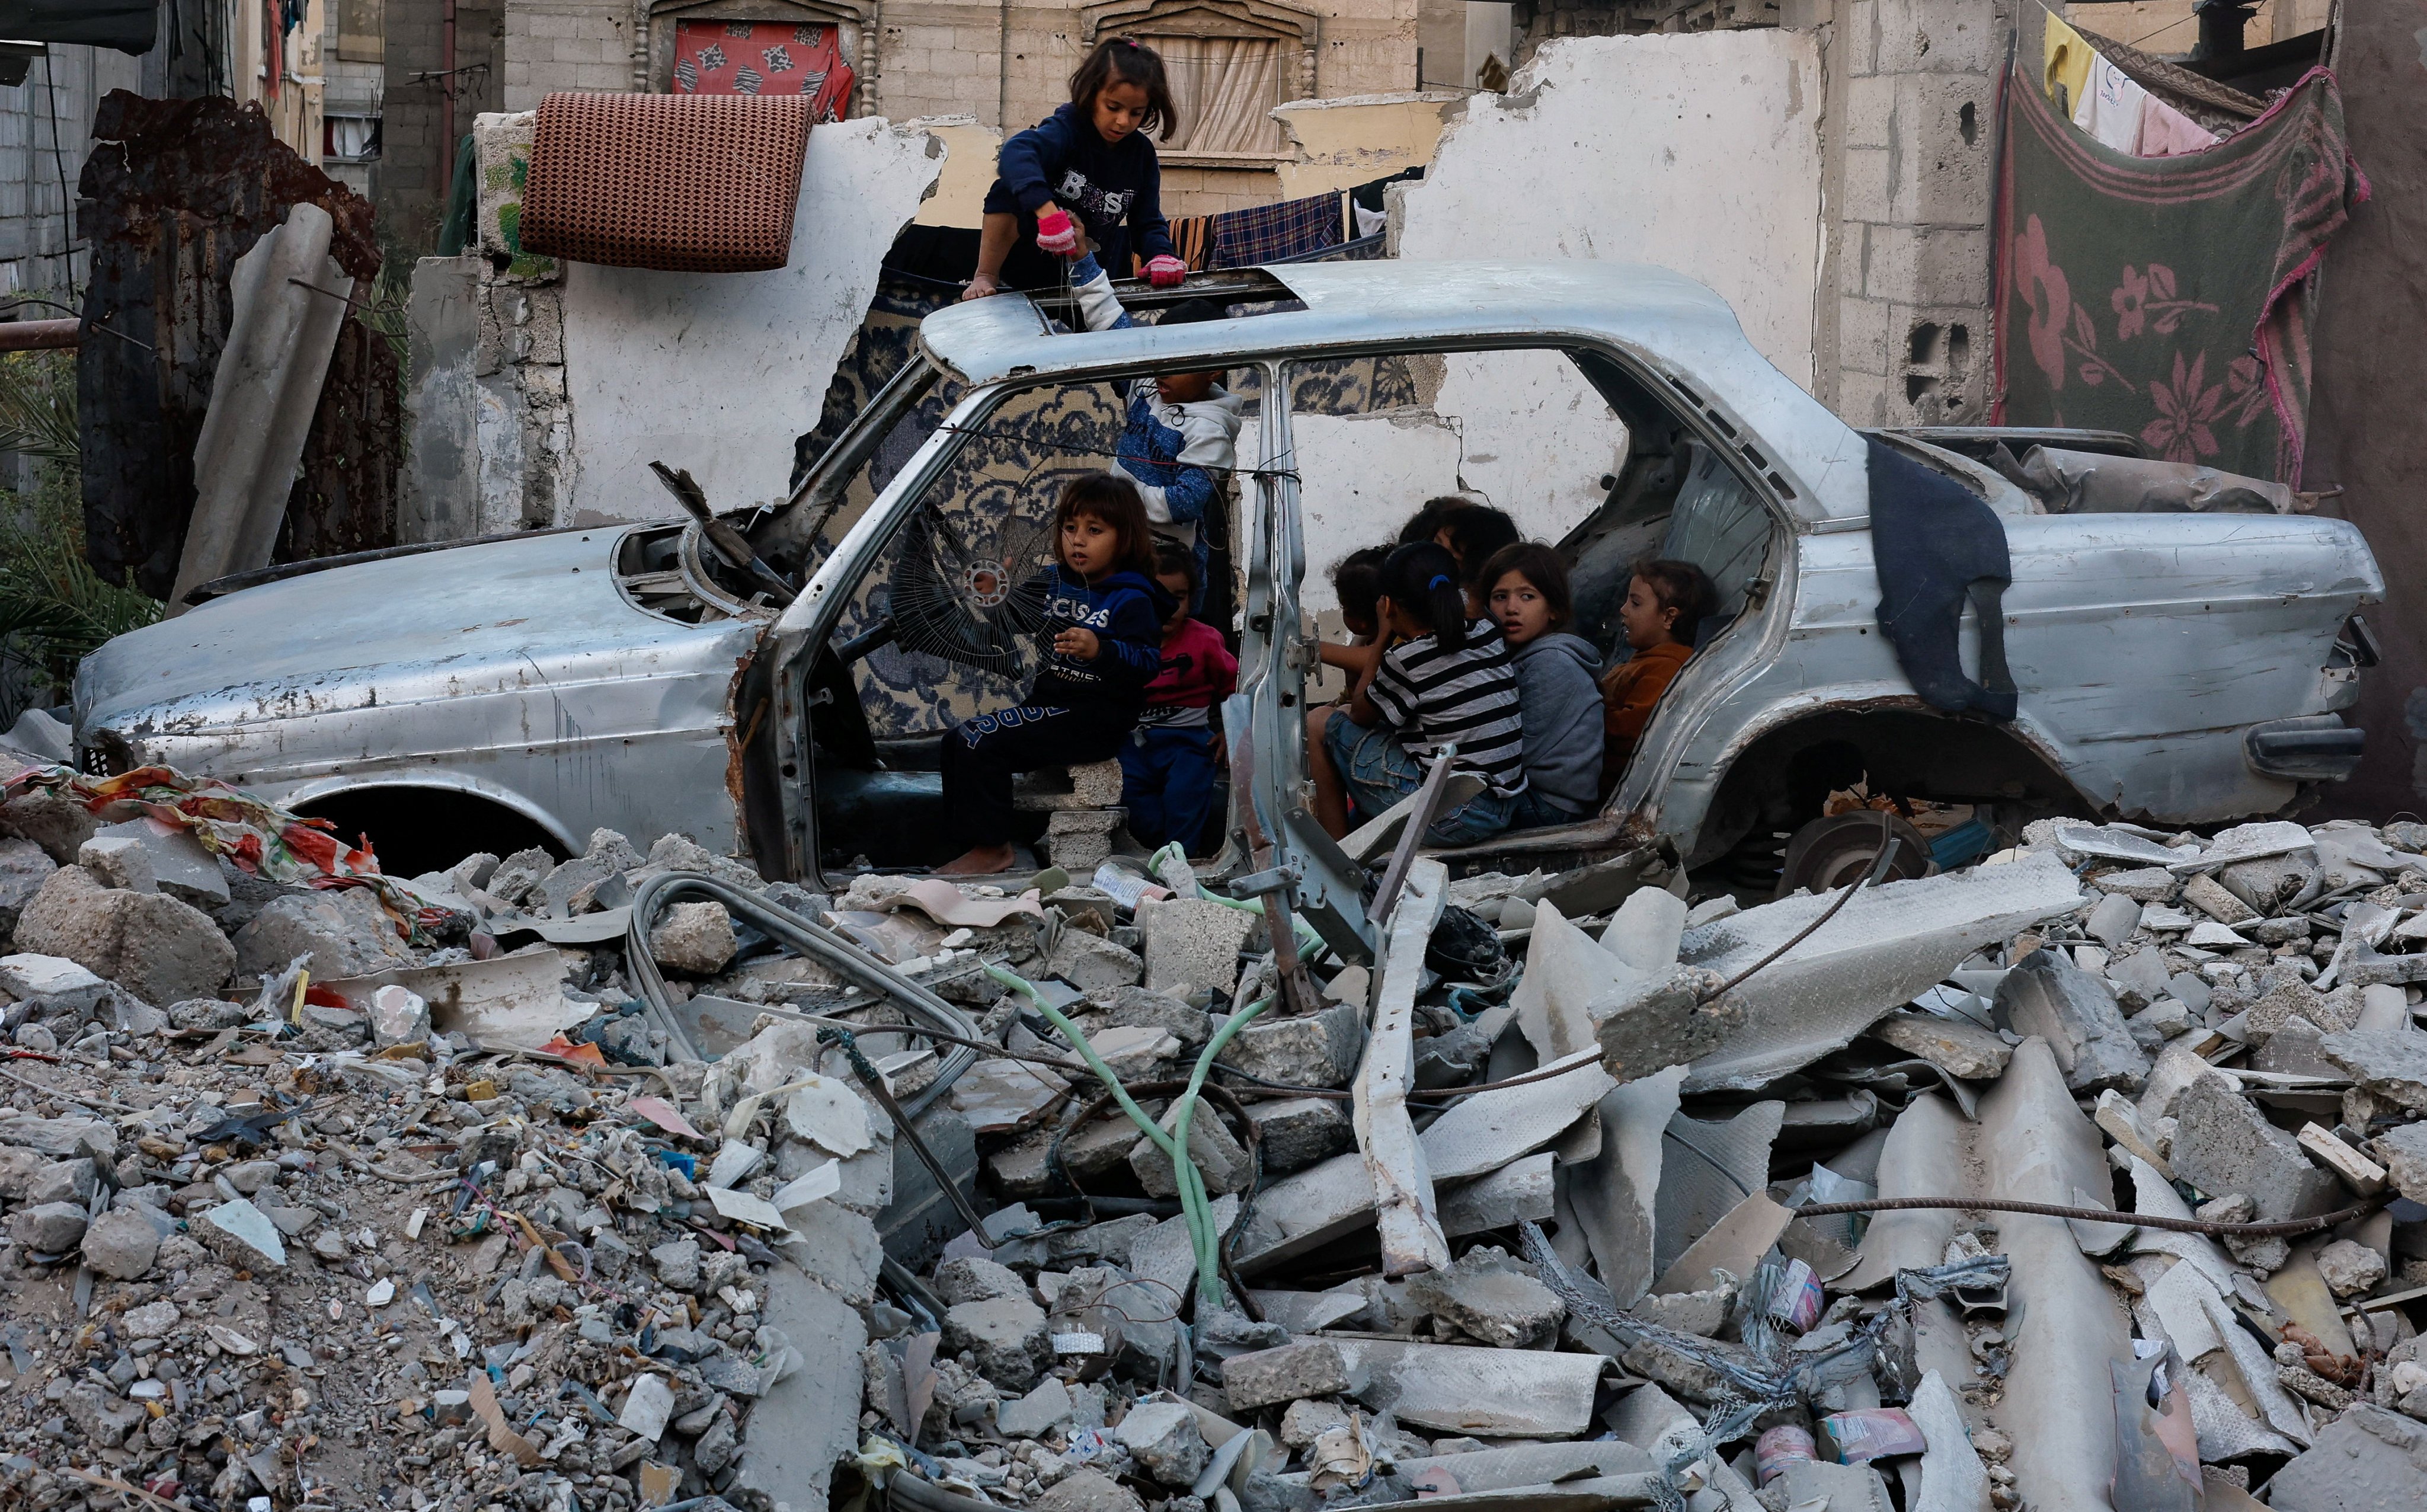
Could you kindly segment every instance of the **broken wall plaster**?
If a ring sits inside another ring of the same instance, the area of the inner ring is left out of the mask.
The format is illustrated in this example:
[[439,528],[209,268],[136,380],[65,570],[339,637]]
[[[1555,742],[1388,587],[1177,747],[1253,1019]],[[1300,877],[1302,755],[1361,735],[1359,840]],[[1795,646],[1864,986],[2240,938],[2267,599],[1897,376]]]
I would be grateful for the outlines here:
[[809,135],[790,264],[766,273],[692,274],[565,264],[563,298],[567,395],[574,416],[576,459],[569,510],[584,519],[643,519],[668,516],[672,504],[646,466],[652,459],[690,470],[719,511],[781,501],[788,495],[795,437],[815,423],[836,368],[873,299],[882,258],[942,170],[924,131],[867,118],[820,126]]
[[1398,253],[1409,259],[1587,257],[1652,263],[1685,270],[1729,300],[1754,347],[1799,383],[1811,383],[1820,215],[1819,49],[1812,33],[1771,30],[1567,39],[1546,44],[1512,84],[1513,97],[1476,96],[1445,132],[1428,176],[1402,195],[1407,216]]

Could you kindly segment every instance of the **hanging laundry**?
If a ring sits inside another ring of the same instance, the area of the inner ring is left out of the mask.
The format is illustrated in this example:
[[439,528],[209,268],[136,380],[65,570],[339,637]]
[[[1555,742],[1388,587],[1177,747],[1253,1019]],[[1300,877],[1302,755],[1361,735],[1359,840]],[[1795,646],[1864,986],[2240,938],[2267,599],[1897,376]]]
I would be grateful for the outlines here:
[[2073,122],[2106,146],[2126,153],[2134,153],[2142,124],[2142,105],[2148,91],[2103,57],[2093,57],[2086,86],[2073,114]]
[[2144,93],[2133,146],[2130,150],[2142,156],[2156,157],[2176,155],[2204,150],[2221,139],[2218,135],[2155,95]]
[[1176,253],[1192,271],[1201,271],[1213,266],[1214,237],[1213,229],[1214,216],[1170,218],[1168,227]]
[[2047,96],[2069,118],[2087,90],[2088,76],[2096,53],[2077,32],[2051,11],[2045,13],[2044,89]]
[[2083,427],[2135,434],[2155,457],[2287,482],[2300,479],[2318,268],[2369,185],[2352,155],[2334,75],[2314,70],[2261,119],[2188,159],[2126,155],[2095,146],[2036,90],[2019,66],[2004,95],[2001,247],[1995,292],[1994,425]]
[[1340,244],[1344,238],[1342,195],[1338,190],[1224,214],[1214,217],[1214,266],[1230,268],[1246,267],[1307,255]]

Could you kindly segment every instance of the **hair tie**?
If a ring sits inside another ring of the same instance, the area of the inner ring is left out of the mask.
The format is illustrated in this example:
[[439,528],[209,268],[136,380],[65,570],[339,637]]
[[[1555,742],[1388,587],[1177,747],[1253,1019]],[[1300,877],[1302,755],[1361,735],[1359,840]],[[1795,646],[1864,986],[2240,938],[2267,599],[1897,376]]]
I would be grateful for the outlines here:
[[1427,592],[1443,587],[1454,586],[1452,579],[1446,575],[1436,574],[1426,585]]

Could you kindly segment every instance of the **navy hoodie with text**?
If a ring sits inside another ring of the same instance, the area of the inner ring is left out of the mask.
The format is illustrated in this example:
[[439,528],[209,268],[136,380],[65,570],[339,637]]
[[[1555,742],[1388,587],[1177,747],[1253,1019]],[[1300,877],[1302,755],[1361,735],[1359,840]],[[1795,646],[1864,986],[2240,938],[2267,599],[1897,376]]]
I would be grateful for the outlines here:
[[[1175,599],[1157,580],[1133,571],[1116,571],[1091,584],[1058,562],[1041,579],[1046,622],[1038,633],[1041,664],[1025,702],[1039,706],[1090,707],[1119,714],[1132,722],[1145,705],[1145,689],[1160,670],[1163,626],[1177,607]],[[1053,650],[1054,640],[1064,630],[1075,627],[1092,630],[1099,640],[1097,657],[1086,661]]]
[[1104,267],[1125,277],[1133,252],[1140,261],[1176,252],[1159,200],[1159,159],[1146,132],[1132,132],[1117,143],[1107,143],[1076,104],[1065,104],[1036,126],[1010,137],[999,153],[997,178],[984,202],[984,212],[1017,214],[1021,244],[1034,243],[1037,209],[1050,201],[1081,220]]

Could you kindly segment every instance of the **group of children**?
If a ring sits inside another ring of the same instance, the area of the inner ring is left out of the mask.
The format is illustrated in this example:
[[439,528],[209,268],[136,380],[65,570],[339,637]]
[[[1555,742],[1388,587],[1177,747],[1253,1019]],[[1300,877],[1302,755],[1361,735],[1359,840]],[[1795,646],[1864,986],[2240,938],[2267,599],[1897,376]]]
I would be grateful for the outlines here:
[[[1574,608],[1564,563],[1548,545],[1524,541],[1507,514],[1459,496],[1430,499],[1402,529],[1396,546],[1357,552],[1337,566],[1333,579],[1354,643],[1323,646],[1322,660],[1350,673],[1348,694],[1307,717],[1308,756],[1319,821],[1335,837],[1414,790],[1443,754],[1482,786],[1435,819],[1426,838],[1440,845],[1472,844],[1507,830],[1572,822],[1591,814],[1608,793],[1715,602],[1710,579],[1691,563],[1653,560],[1637,565],[1620,619],[1633,657],[1604,671],[1595,645],[1570,630]],[[1136,379],[1127,389],[1122,434],[1112,467],[1070,480],[1055,504],[1055,563],[1045,573],[1039,671],[1021,704],[962,723],[942,737],[941,768],[947,803],[972,843],[942,874],[983,874],[1013,866],[1013,776],[1026,770],[1120,759],[1130,829],[1146,844],[1197,843],[1206,829],[1224,750],[1213,710],[1233,689],[1238,666],[1222,632],[1198,619],[1209,560],[1202,527],[1233,465],[1243,407],[1214,372]],[[1148,133],[1170,134],[1179,120],[1160,57],[1127,38],[1098,45],[1071,76],[1071,102],[1002,146],[968,298],[1059,284],[1064,268],[1090,329],[1130,325],[1110,285],[1134,256],[1155,285],[1176,285],[1185,276],[1159,205],[1159,164]],[[1222,305],[1189,300],[1165,312],[1161,324],[1226,317]]]
[[1349,674],[1351,688],[1340,703],[1309,711],[1307,734],[1318,820],[1335,838],[1414,791],[1448,747],[1454,772],[1472,772],[1483,786],[1437,815],[1425,838],[1436,845],[1474,844],[1507,830],[1572,823],[1589,816],[1614,788],[1663,693],[1691,653],[1701,624],[1716,608],[1712,580],[1692,562],[1653,559],[1637,564],[1619,618],[1630,657],[1604,671],[1598,648],[1572,629],[1575,610],[1566,565],[1550,545],[1523,540],[1507,513],[1460,496],[1430,499],[1403,528],[1396,546],[1354,552],[1333,568],[1333,586],[1353,642],[1323,646],[1322,660]]

